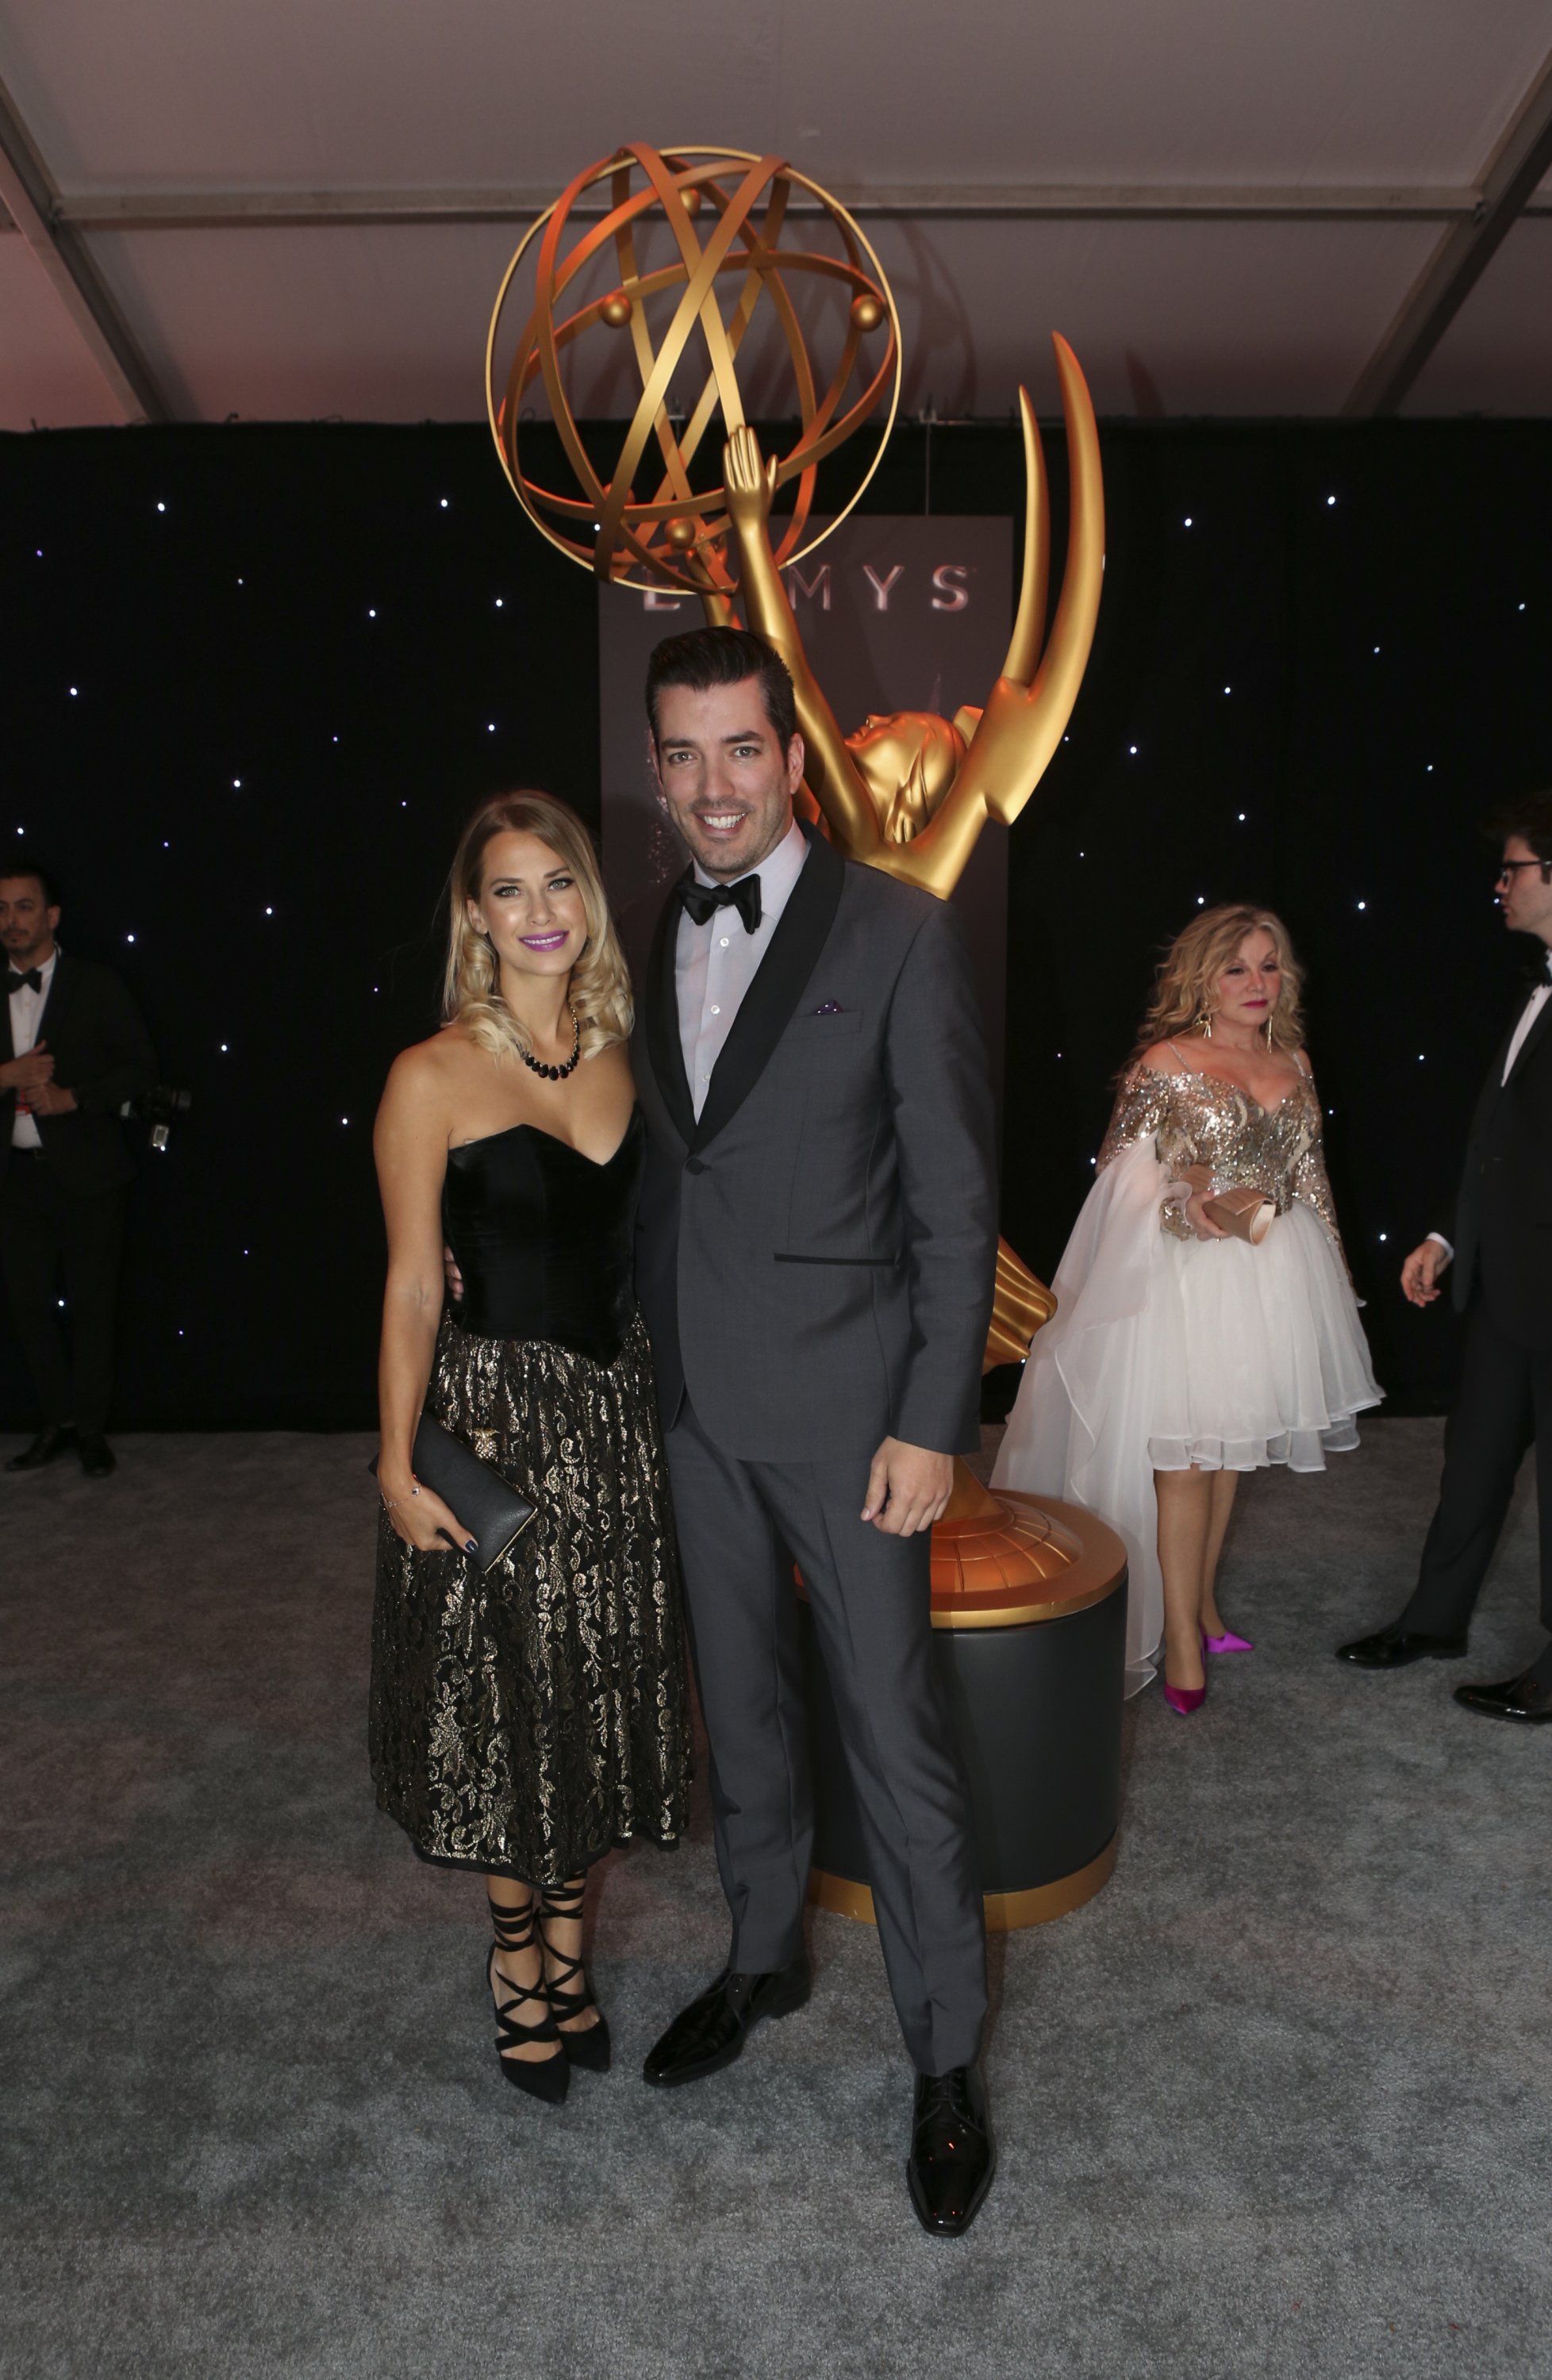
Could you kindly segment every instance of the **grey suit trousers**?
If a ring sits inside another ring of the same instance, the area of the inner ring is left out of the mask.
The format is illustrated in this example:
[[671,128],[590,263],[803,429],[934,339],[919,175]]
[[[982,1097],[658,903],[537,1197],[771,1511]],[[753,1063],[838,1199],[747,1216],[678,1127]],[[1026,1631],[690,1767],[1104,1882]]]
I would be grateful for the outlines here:
[[869,1848],[874,1901],[888,1978],[908,2053],[920,2071],[940,2074],[977,2058],[987,2002],[983,1907],[974,1859],[967,1795],[930,1639],[928,1534],[899,1539],[861,1522],[869,1460],[771,1464],[727,1455],[700,1425],[686,1398],[666,1439],[697,1681],[713,1752],[711,1779],[719,1869],[733,1917],[732,1970],[745,1973],[781,1970],[799,1955],[814,1826],[793,1558],[804,1572]]

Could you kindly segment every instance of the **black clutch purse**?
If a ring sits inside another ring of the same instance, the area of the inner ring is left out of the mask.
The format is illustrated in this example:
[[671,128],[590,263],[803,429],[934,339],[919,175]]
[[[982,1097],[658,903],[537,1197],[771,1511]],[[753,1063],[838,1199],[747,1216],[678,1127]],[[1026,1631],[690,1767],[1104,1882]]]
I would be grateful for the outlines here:
[[[492,1467],[429,1414],[421,1414],[411,1451],[417,1478],[450,1506],[476,1540],[474,1552],[467,1556],[483,1573],[491,1571],[535,1516],[537,1508],[510,1487]],[[375,1476],[378,1465],[374,1456],[368,1467]]]

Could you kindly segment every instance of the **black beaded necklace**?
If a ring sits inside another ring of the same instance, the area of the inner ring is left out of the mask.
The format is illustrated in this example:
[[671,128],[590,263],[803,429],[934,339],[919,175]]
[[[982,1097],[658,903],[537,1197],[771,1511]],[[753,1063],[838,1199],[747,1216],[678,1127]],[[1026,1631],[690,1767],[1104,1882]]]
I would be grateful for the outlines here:
[[553,1081],[566,1079],[576,1070],[580,1059],[580,1019],[574,1011],[574,1047],[571,1058],[564,1065],[549,1064],[539,1062],[526,1050],[519,1050],[524,1063],[541,1077]]

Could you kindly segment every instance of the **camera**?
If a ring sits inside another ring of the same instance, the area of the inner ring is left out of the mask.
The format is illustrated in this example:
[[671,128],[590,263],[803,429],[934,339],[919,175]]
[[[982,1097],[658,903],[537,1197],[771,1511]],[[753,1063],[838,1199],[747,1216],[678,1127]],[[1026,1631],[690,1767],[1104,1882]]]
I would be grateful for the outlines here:
[[193,1104],[193,1093],[186,1087],[157,1084],[127,1104],[120,1113],[135,1116],[151,1125],[149,1144],[154,1150],[164,1151],[168,1145],[171,1121],[175,1116],[188,1113]]

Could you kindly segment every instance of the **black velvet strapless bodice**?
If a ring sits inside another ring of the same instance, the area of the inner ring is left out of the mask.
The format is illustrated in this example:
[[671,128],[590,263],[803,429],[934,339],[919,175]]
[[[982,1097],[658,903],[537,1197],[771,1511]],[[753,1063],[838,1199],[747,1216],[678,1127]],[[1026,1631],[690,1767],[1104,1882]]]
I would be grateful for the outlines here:
[[645,1123],[637,1107],[613,1156],[600,1165],[539,1128],[526,1124],[449,1149],[443,1204],[443,1227],[464,1281],[464,1298],[448,1312],[462,1330],[491,1339],[543,1342],[565,1347],[608,1366],[617,1358],[634,1316],[633,1248],[636,1216],[646,1157]]

